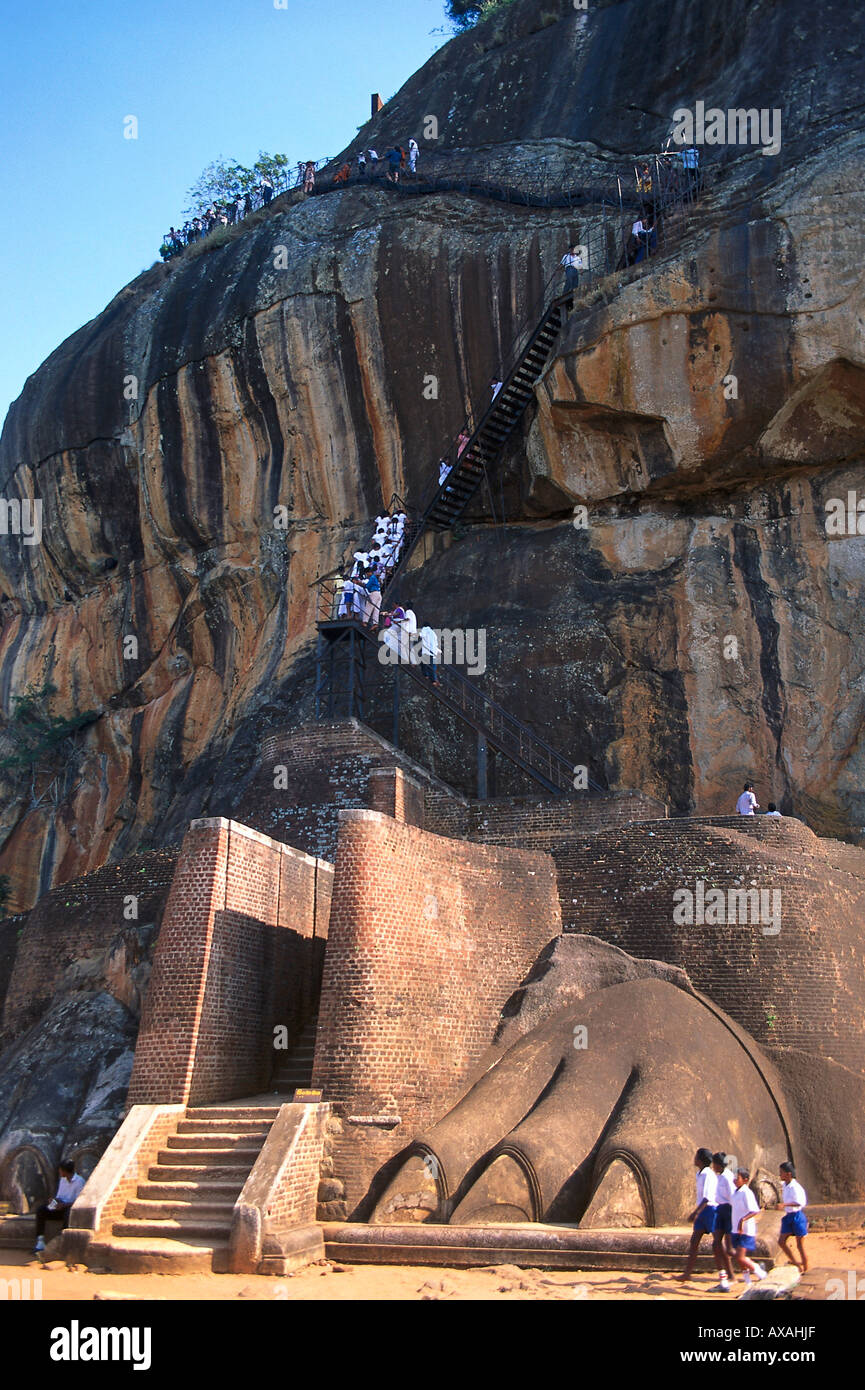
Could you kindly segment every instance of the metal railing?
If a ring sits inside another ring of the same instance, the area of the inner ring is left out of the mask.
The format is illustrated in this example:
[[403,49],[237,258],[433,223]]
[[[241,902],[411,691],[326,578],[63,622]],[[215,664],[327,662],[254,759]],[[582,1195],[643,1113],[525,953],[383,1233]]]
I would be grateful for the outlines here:
[[[398,672],[403,671],[437,700],[487,739],[490,744],[548,789],[560,794],[573,794],[576,768],[531,728],[511,714],[497,701],[487,695],[467,677],[450,665],[436,663],[436,685],[432,680],[432,669],[417,652],[412,652],[411,635],[395,625],[387,629],[374,630],[363,622],[363,616],[339,615],[341,589],[337,580],[330,576],[318,582],[317,609],[318,625],[326,624],[361,635],[377,648],[392,633],[392,657],[386,664]],[[604,789],[589,777],[588,784],[593,790],[603,793]]]

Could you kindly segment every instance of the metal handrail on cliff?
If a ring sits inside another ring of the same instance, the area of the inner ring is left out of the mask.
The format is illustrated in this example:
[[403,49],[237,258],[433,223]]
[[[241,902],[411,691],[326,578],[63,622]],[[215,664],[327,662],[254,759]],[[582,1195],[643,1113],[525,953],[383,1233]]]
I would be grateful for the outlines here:
[[[531,728],[511,714],[498,702],[483,692],[466,677],[449,665],[437,665],[437,686],[423,674],[423,661],[412,661],[404,640],[409,634],[397,635],[398,629],[390,628],[397,637],[397,646],[392,649],[397,659],[393,664],[404,670],[416,683],[487,739],[489,743],[554,794],[573,794],[575,790],[575,767]],[[319,582],[317,602],[317,626],[355,631],[378,649],[384,638],[383,631],[374,632],[353,614],[339,615],[342,588],[334,579],[329,578]],[[602,794],[605,789],[589,777],[588,786]]]
[[[460,447],[461,434],[454,438],[440,456],[441,460],[453,461],[450,471],[441,482],[434,482],[425,495],[417,519],[413,518],[411,533],[407,535],[397,563],[387,585],[388,591],[393,591],[396,580],[403,575],[412,554],[431,523],[433,512],[440,503],[446,502],[460,476],[461,465],[473,464],[479,460],[490,492],[491,486],[485,466],[497,456],[516,424],[520,414],[514,414],[503,430],[496,431],[500,437],[493,454],[487,459],[482,447],[492,424],[505,415],[510,388],[522,371],[528,355],[556,309],[570,302],[571,295],[557,294],[548,299],[549,286],[562,274],[560,266],[546,283],[539,302],[544,306],[539,321],[534,321],[534,311],[532,326],[522,331],[509,355],[501,377],[502,385],[481,416],[465,443]],[[471,416],[467,423],[471,428]]]

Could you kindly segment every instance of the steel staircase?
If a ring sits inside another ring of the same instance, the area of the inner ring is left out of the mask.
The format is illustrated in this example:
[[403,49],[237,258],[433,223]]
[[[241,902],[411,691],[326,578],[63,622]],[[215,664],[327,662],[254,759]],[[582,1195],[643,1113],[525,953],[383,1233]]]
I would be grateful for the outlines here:
[[[575,767],[530,728],[515,717],[451,665],[437,665],[437,685],[427,678],[423,664],[402,660],[394,665],[395,672],[403,672],[434,699],[475,730],[486,742],[524,772],[546,791],[558,795],[575,795]],[[334,580],[328,578],[319,585],[319,639],[321,643],[347,642],[356,648],[371,644],[379,651],[380,636],[354,617],[336,618],[337,592]],[[363,697],[355,693],[355,702],[348,710],[363,719]],[[603,793],[604,789],[589,777],[588,784],[595,792]],[[316,716],[323,717],[327,712],[322,700]]]
[[571,294],[552,298],[534,328],[518,346],[513,363],[499,391],[462,450],[453,449],[454,462],[450,473],[429,498],[418,521],[409,525],[401,555],[386,587],[392,593],[416,546],[428,529],[440,531],[447,529],[463,515],[468,504],[490,473],[506,442],[534,395],[534,387],[549,359],[555,342],[564,324],[573,301]]

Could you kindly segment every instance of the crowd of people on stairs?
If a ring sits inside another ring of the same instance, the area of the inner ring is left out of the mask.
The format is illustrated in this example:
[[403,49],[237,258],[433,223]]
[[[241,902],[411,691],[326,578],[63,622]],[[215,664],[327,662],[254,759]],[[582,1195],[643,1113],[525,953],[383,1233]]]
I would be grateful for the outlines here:
[[418,627],[417,616],[408,601],[388,610],[382,610],[382,595],[393,574],[408,538],[406,514],[403,510],[377,516],[370,548],[353,552],[352,561],[335,581],[331,615],[334,619],[348,618],[357,620],[373,631],[381,629],[384,643],[394,651],[398,660],[421,667],[422,673],[434,686],[439,686],[437,667],[439,648],[437,633],[428,626]]

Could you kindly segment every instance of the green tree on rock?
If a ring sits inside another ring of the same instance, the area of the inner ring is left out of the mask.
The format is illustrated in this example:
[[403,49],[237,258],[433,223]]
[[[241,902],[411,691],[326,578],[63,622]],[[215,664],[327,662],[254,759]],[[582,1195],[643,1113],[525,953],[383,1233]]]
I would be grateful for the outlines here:
[[289,162],[287,156],[281,153],[271,154],[261,151],[255,163],[249,168],[235,160],[216,160],[207,166],[187,193],[187,206],[184,211],[184,216],[194,216],[213,203],[224,204],[228,201],[250,192],[261,183],[266,174],[275,185],[279,183]]
[[514,0],[446,0],[446,14],[458,32],[462,32],[471,28],[481,21],[512,4]]

